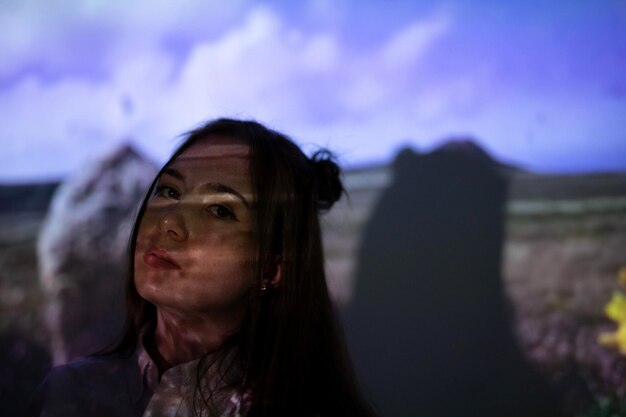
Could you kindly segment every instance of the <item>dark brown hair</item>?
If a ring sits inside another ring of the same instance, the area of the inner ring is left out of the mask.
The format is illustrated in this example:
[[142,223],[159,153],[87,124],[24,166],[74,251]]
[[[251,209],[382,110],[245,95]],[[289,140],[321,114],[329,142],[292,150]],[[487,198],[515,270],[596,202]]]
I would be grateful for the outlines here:
[[[319,151],[309,158],[286,136],[252,121],[218,119],[190,132],[186,139],[173,155],[168,164],[192,144],[218,136],[242,141],[250,146],[250,169],[256,201],[257,258],[255,265],[255,276],[246,318],[240,332],[225,348],[236,344],[239,353],[236,357],[245,376],[241,391],[249,392],[252,401],[250,416],[370,416],[371,412],[359,392],[325,279],[323,252],[318,214],[331,208],[343,193],[339,169],[328,151]],[[120,351],[135,346],[140,327],[155,320],[155,306],[140,297],[134,285],[133,274],[133,256],[139,222],[149,199],[149,193],[142,203],[131,237],[127,300],[128,306],[125,333],[113,350]],[[278,286],[263,293],[259,290],[265,272],[277,258],[281,264],[281,280]]]

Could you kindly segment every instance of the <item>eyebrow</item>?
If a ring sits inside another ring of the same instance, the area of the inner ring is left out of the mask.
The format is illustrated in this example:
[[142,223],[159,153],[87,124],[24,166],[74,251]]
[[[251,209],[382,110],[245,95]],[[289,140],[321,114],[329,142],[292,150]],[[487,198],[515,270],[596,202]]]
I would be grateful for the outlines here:
[[[250,205],[243,195],[236,190],[231,187],[221,183],[209,182],[201,185],[200,189],[210,189],[220,193],[225,193],[233,195],[238,198],[242,201],[246,208],[250,209]],[[181,181],[185,181],[185,176],[179,171],[175,169],[171,168],[165,168],[162,173],[173,177]]]
[[181,181],[183,181],[185,180],[185,176],[177,170],[172,168],[164,168],[162,172],[162,174],[166,174],[175,178]]

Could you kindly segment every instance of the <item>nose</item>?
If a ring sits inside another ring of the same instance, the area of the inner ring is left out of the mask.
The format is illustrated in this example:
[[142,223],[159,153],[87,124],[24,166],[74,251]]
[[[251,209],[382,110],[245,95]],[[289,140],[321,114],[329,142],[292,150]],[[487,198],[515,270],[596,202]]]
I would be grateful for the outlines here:
[[159,223],[159,229],[161,233],[167,235],[167,237],[173,240],[178,241],[185,241],[188,237],[188,231],[185,224],[184,219],[181,214],[174,210],[168,210],[163,213],[160,218]]

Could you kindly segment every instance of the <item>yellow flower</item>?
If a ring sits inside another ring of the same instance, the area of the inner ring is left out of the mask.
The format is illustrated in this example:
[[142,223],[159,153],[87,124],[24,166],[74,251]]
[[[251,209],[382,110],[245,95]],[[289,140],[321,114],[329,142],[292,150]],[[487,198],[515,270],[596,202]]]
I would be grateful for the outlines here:
[[617,334],[617,331],[613,332],[604,332],[600,333],[597,339],[597,341],[600,345],[611,348],[616,348],[619,346]]
[[608,317],[622,325],[622,323],[626,324],[626,297],[623,293],[619,292],[615,292],[609,302],[605,307],[605,312]]
[[621,324],[618,328],[616,332],[617,343],[620,353],[626,355],[626,326],[625,324]]
[[[609,318],[617,323],[617,329],[612,332],[606,332],[599,334],[597,341],[600,345],[619,349],[620,353],[626,355],[626,295],[621,292],[617,291],[613,293],[611,300],[610,300],[605,307],[605,313]],[[618,272],[618,283],[622,288],[626,288],[626,267],[622,267]]]
[[616,348],[621,352],[619,353],[626,355],[626,324],[620,324],[617,330],[613,332],[604,332],[599,335],[597,341],[599,344],[605,346],[605,347]]

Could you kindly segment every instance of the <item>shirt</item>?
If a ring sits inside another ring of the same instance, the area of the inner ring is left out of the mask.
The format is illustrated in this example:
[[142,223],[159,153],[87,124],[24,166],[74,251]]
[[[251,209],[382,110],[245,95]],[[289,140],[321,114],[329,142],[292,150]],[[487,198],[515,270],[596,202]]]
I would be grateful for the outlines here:
[[194,404],[198,409],[198,415],[214,417],[245,417],[249,407],[248,397],[235,389],[226,387],[237,386],[242,377],[241,372],[232,369],[225,373],[221,372],[217,362],[211,365],[202,380],[202,386],[212,388],[214,393],[210,398],[211,409],[207,410],[197,390],[197,371],[199,359],[170,368],[159,377],[157,366],[144,348],[140,341],[133,351],[91,357],[78,361],[55,367],[39,386],[31,402],[27,416],[53,417],[60,416],[87,416],[128,417],[132,416],[159,417],[181,417],[194,415]]

